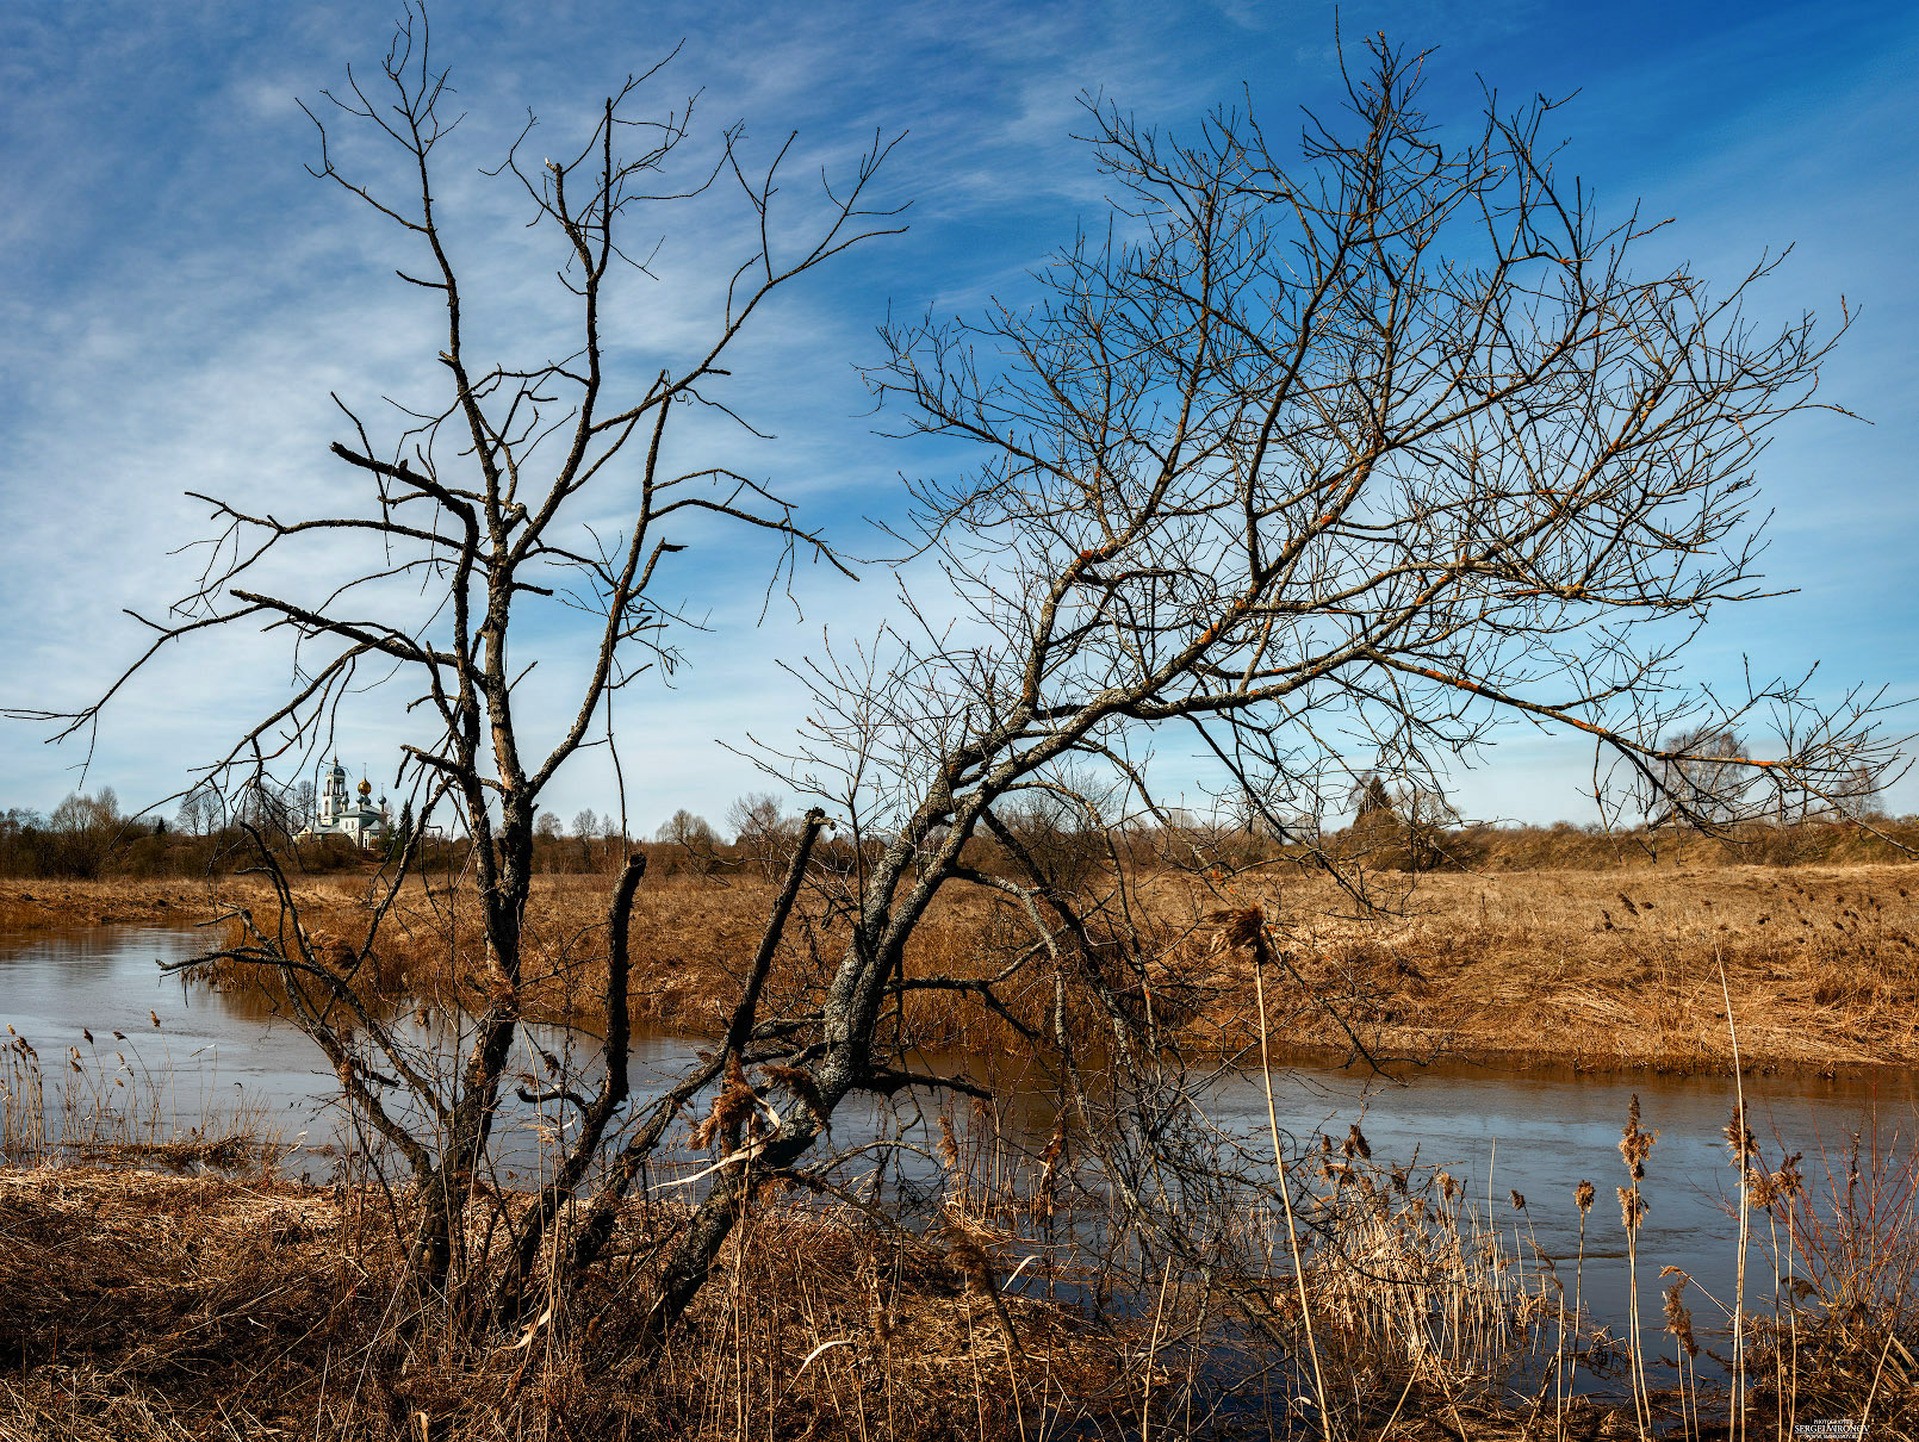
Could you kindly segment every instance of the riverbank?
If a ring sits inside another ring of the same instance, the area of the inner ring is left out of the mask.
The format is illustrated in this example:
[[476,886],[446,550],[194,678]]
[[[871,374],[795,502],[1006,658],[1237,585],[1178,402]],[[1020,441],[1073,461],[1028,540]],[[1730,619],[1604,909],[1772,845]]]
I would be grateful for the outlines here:
[[[961,1203],[915,1233],[872,1223],[857,1210],[770,1195],[736,1233],[693,1311],[664,1350],[648,1353],[633,1298],[644,1297],[653,1234],[672,1225],[658,1204],[623,1221],[610,1267],[562,1308],[509,1335],[467,1339],[409,1290],[391,1208],[407,1204],[371,1184],[305,1188],[269,1175],[176,1177],[75,1167],[0,1168],[0,1440],[136,1442],[297,1436],[391,1442],[524,1438],[847,1439],[977,1442],[1112,1436],[1230,1439],[1321,1435],[1297,1358],[1233,1320],[1232,1279],[1132,1275],[1122,1263],[1080,1301],[1051,1296],[1039,1270],[1012,1263],[1011,1235]],[[1508,1258],[1451,1190],[1413,1209],[1331,1176],[1321,1226],[1337,1239],[1310,1267],[1317,1374],[1340,1406],[1334,1433],[1397,1442],[1599,1439],[1640,1435],[1635,1406],[1660,1435],[1722,1439],[1732,1409],[1723,1388],[1684,1361],[1695,1321],[1684,1306],[1647,1321],[1647,1383],[1633,1384],[1619,1338],[1581,1336],[1541,1267]],[[1773,1302],[1753,1304],[1745,1420],[1755,1435],[1788,1435],[1793,1420],[1853,1419],[1879,1439],[1911,1438],[1919,1412],[1919,1373],[1905,1329],[1912,1300],[1900,1289],[1807,1300],[1786,1332]],[[1289,1332],[1290,1279],[1274,1273],[1262,1289],[1274,1325]],[[1723,1347],[1701,1316],[1699,1341]]]
[[[59,928],[117,925],[194,926],[216,915],[217,895],[208,882],[173,879],[143,880],[118,879],[102,881],[34,880],[0,880],[0,931],[30,932]],[[238,878],[221,878],[220,894],[254,894],[254,889]]]
[[[1919,1063],[1919,865],[1863,864],[1831,867],[1692,866],[1375,876],[1377,912],[1361,915],[1330,882],[1288,874],[1206,889],[1170,876],[1146,888],[1154,942],[1128,984],[1190,1043],[1232,1052],[1258,1034],[1252,955],[1218,924],[1222,908],[1259,911],[1280,966],[1267,969],[1267,1028],[1281,1054],[1327,1060],[1367,1052],[1385,1061],[1462,1060],[1505,1069],[1555,1067],[1604,1073],[1729,1071],[1734,1041],[1747,1068],[1840,1075]],[[711,1030],[729,1006],[772,896],[769,882],[679,876],[642,886],[632,924],[634,1022],[693,1035]],[[270,907],[270,892],[249,878],[223,878],[217,886],[160,881],[0,883],[0,929],[115,924],[191,927],[233,904]],[[606,876],[539,876],[529,917],[524,1003],[532,1016],[591,1022],[603,973]],[[446,941],[449,913],[457,935],[474,936],[460,903],[413,888],[403,896],[374,950],[377,970],[397,996],[454,1003],[471,953]],[[976,892],[937,907],[908,958],[909,974],[982,975],[998,963],[993,906]],[[905,1016],[923,1043],[990,1050],[1018,1048],[1004,1024],[944,996],[913,994]],[[323,949],[356,944],[364,928],[363,878],[331,874],[297,882],[308,930]],[[830,919],[801,911],[771,982],[775,998],[799,1004],[834,942]],[[1007,990],[1013,1013],[1043,1021],[1052,987],[1015,984]]]
[[[770,1207],[745,1228],[673,1346],[649,1363],[641,1359],[640,1318],[620,1302],[620,1285],[639,1263],[619,1263],[565,1315],[475,1347],[433,1340],[436,1320],[395,1302],[406,1295],[404,1264],[379,1187],[306,1188],[272,1178],[163,1177],[136,1171],[0,1168],[0,1439],[151,1442],[183,1438],[350,1437],[362,1442],[528,1437],[683,1438],[888,1436],[976,1441],[1021,1436],[1016,1412],[1103,1427],[1127,1404],[1126,1343],[1064,1308],[981,1291],[947,1247],[860,1227],[849,1213]],[[615,1250],[645,1255],[645,1235],[623,1236]]]

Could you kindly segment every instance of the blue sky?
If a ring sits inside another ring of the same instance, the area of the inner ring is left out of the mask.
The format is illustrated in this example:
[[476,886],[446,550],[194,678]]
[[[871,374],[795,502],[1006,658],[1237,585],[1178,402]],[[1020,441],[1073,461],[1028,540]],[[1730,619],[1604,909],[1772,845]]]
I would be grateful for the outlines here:
[[[325,447],[341,433],[330,390],[367,409],[432,379],[432,314],[392,277],[392,239],[304,169],[317,147],[299,106],[384,50],[394,4],[25,3],[0,13],[0,267],[0,706],[62,708],[88,701],[142,645],[122,606],[157,611],[190,582],[206,512],[180,493],[211,490],[290,514],[350,482]],[[1177,131],[1217,103],[1247,98],[1271,130],[1292,129],[1301,105],[1329,107],[1337,81],[1334,7],[1320,3],[651,5],[582,1],[535,6],[444,3],[432,7],[434,43],[469,115],[445,199],[461,255],[486,295],[482,335],[538,339],[541,276],[508,198],[479,178],[530,107],[561,138],[623,77],[686,42],[652,93],[674,105],[696,90],[706,133],[740,118],[760,154],[797,129],[795,178],[847,165],[876,132],[907,134],[882,174],[882,195],[911,205],[909,234],[873,245],[781,304],[739,364],[737,400],[778,441],[728,451],[855,554],[879,549],[863,519],[899,513],[898,475],[960,466],[956,452],[878,438],[856,365],[880,358],[873,329],[888,311],[954,313],[1031,293],[1029,272],[1080,226],[1101,223],[1102,188],[1072,130],[1086,90]],[[1916,309],[1913,239],[1919,201],[1919,10],[1896,4],[1623,4],[1404,1],[1340,6],[1342,30],[1434,50],[1424,103],[1439,123],[1469,128],[1485,81],[1507,98],[1580,93],[1550,121],[1607,216],[1641,199],[1647,214],[1676,217],[1652,251],[1730,281],[1768,249],[1796,248],[1758,297],[1759,319],[1855,311],[1854,325],[1826,369],[1822,396],[1865,419],[1813,416],[1783,432],[1761,471],[1772,522],[1767,578],[1797,593],[1719,615],[1693,653],[1700,679],[1819,666],[1827,695],[1858,681],[1919,697]],[[670,690],[640,686],[622,704],[623,752],[636,830],[684,805],[718,819],[734,796],[769,784],[718,742],[788,734],[803,701],[772,664],[866,632],[894,595],[884,573],[852,585],[811,569],[759,625],[761,557],[730,546],[675,576],[672,590],[712,627]],[[276,643],[235,637],[163,661],[108,713],[86,781],[142,805],[166,796],[289,683],[289,657]],[[1452,782],[1469,815],[1587,820],[1585,746],[1516,727]],[[628,313],[618,356],[635,367],[674,345],[712,297],[700,266],[729,242],[724,216],[666,235],[658,291]],[[49,808],[78,782],[79,748],[42,745],[46,727],[0,723],[0,804]],[[342,714],[342,757],[388,775],[400,733],[391,698],[374,693]],[[563,817],[610,799],[604,758],[586,757],[562,775],[549,802]],[[1894,793],[1895,810],[1919,810],[1919,784]]]

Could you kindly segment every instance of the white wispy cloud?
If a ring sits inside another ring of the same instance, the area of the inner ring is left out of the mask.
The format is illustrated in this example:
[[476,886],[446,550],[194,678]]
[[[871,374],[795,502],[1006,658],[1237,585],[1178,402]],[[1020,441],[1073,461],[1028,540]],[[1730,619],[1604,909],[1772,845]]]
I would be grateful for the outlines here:
[[[157,610],[192,583],[194,556],[170,554],[208,529],[191,488],[286,514],[342,502],[355,481],[325,450],[343,431],[334,390],[392,436],[383,396],[419,403],[440,385],[432,298],[393,280],[407,241],[301,168],[318,156],[314,131],[293,101],[375,70],[395,11],[391,0],[264,8],[228,0],[159,7],[119,0],[82,7],[13,7],[0,21],[0,155],[10,203],[0,214],[0,389],[0,705],[83,705],[143,644],[120,606]],[[874,548],[862,517],[900,513],[898,473],[965,464],[957,448],[878,440],[855,365],[878,358],[872,329],[887,310],[946,313],[1031,297],[1030,272],[1079,225],[1103,224],[1104,188],[1080,142],[1082,91],[1176,128],[1249,90],[1275,136],[1338,100],[1331,5],[1011,3],[620,5],[594,0],[538,8],[449,0],[432,8],[436,47],[469,110],[440,183],[456,254],[471,286],[475,354],[538,362],[571,347],[549,236],[525,229],[526,200],[481,174],[536,109],[531,160],[592,124],[600,95],[684,38],[685,50],[647,91],[671,108],[700,91],[690,168],[712,159],[719,127],[742,117],[761,161],[797,128],[783,199],[806,211],[822,170],[842,176],[875,133],[911,132],[883,173],[879,195],[912,203],[909,234],[859,253],[773,307],[739,355],[725,399],[779,439],[760,443],[713,416],[688,418],[686,463],[721,461],[772,484],[852,552]],[[1508,95],[1588,87],[1564,116],[1574,167],[1589,169],[1609,206],[1637,192],[1684,219],[1685,254],[1717,275],[1762,245],[1802,238],[1802,251],[1771,291],[1782,314],[1845,294],[1864,309],[1830,371],[1833,395],[1877,427],[1805,426],[1769,457],[1768,482],[1785,504],[1775,562],[1806,589],[1743,630],[1735,620],[1702,659],[1725,668],[1747,640],[1853,677],[1919,675],[1908,556],[1919,535],[1909,234],[1915,218],[1912,65],[1919,28],[1879,6],[1626,7],[1600,21],[1539,0],[1470,5],[1397,0],[1341,9],[1347,50],[1380,27],[1416,48],[1440,40],[1429,97],[1439,118],[1467,119],[1481,70]],[[640,819],[684,804],[717,817],[732,796],[765,783],[713,739],[789,734],[805,699],[775,665],[834,636],[868,635],[892,596],[883,573],[857,586],[801,567],[802,620],[778,603],[760,625],[767,554],[706,527],[662,592],[713,627],[671,692],[641,682],[620,705],[635,724],[627,773]],[[162,661],[108,716],[92,776],[130,799],[159,798],[288,687],[289,659],[275,637],[239,637]],[[709,335],[746,216],[723,189],[661,220],[655,281],[635,278],[613,303],[610,354],[637,384]],[[1583,751],[1528,742],[1495,752],[1484,775],[1460,777],[1469,810],[1571,814]],[[73,783],[74,752],[45,749],[31,726],[0,727],[0,803],[49,807]],[[361,698],[344,716],[340,747],[378,772],[403,732],[398,693]],[[552,799],[560,814],[608,803],[605,757],[586,756]],[[530,629],[555,649],[547,675],[578,669],[580,639],[556,615]],[[567,688],[541,677],[528,725],[561,725]],[[307,582],[352,571],[349,548],[313,550]],[[384,162],[345,126],[340,154],[378,176]],[[595,520],[620,524],[611,495]]]

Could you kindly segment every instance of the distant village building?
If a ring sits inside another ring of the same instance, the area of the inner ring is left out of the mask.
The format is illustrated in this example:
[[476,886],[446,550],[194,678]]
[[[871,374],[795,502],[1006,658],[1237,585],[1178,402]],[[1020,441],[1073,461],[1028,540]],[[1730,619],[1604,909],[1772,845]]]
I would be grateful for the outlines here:
[[327,771],[317,799],[317,813],[310,825],[300,833],[298,839],[305,840],[339,836],[366,850],[384,839],[390,828],[390,816],[385,796],[376,803],[372,800],[372,784],[363,777],[357,788],[357,799],[349,796],[346,771],[337,756]]

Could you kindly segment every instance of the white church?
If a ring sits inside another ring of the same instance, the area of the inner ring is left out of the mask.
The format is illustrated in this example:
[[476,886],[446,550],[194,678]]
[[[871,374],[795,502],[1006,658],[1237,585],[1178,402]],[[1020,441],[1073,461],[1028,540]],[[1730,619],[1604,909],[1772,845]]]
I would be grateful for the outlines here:
[[308,828],[301,832],[298,839],[304,840],[338,836],[363,849],[370,848],[386,836],[390,828],[390,816],[386,798],[382,796],[376,804],[372,799],[372,784],[363,777],[357,788],[357,800],[349,796],[346,770],[336,756],[326,773],[317,797],[317,814]]

